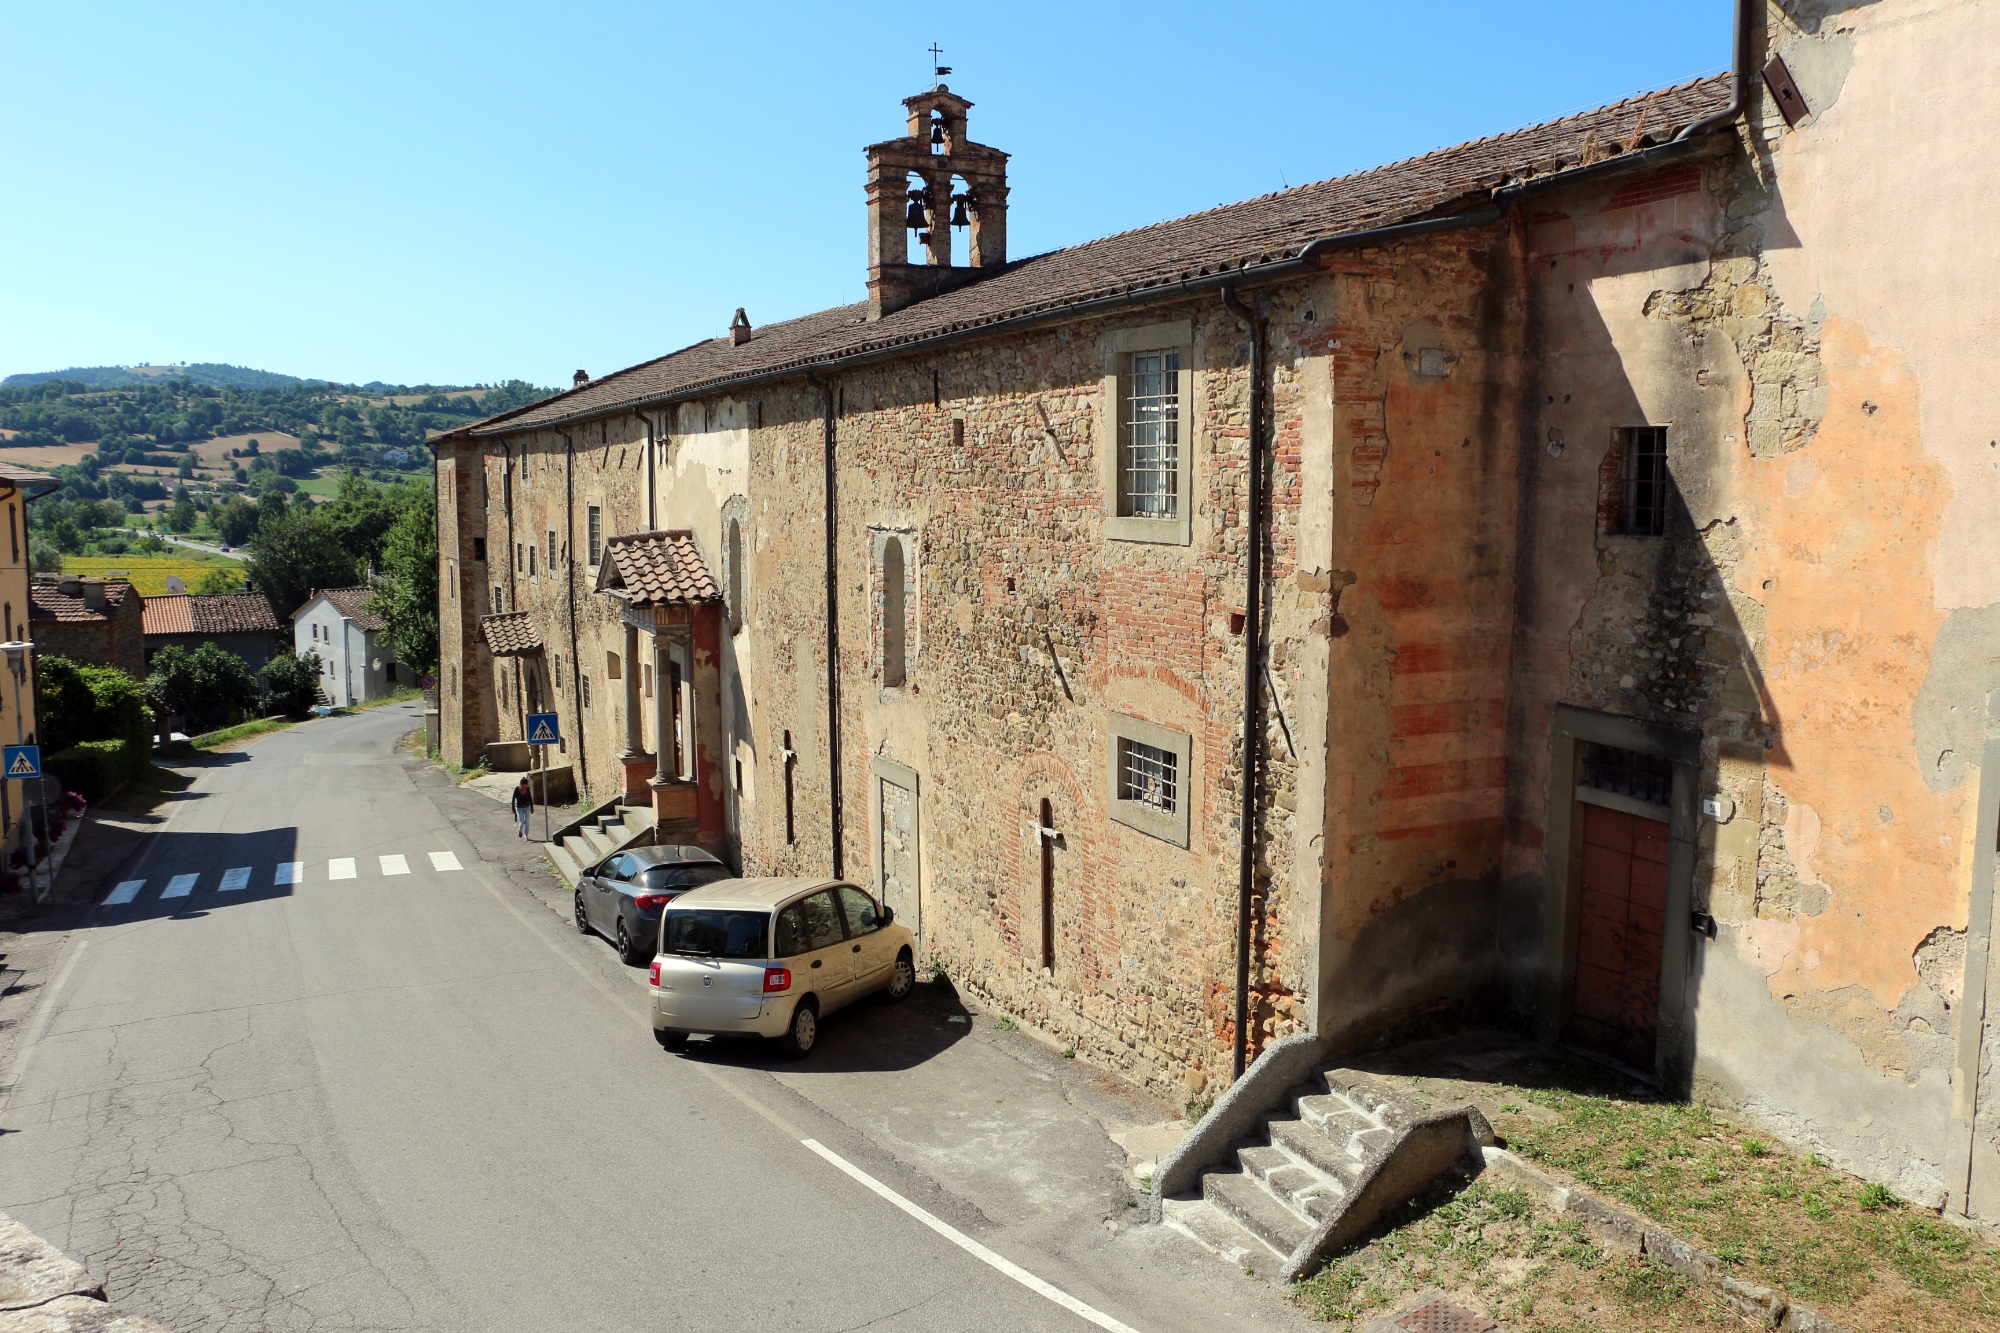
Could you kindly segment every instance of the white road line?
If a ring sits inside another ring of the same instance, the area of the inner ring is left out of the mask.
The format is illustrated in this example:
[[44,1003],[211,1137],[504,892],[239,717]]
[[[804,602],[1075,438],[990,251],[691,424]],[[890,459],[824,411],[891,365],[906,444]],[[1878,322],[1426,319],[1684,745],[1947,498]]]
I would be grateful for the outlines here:
[[970,1254],[1022,1285],[1093,1324],[1114,1333],[1137,1333],[1134,1329],[1070,1295],[969,1237],[899,1194],[814,1140],[804,1138],[803,1145],[875,1193]]
[[356,862],[354,858],[337,858],[329,860],[328,867],[328,880],[343,880],[357,878]]
[[411,874],[406,857],[401,854],[386,854],[379,857],[381,872],[384,876]]
[[113,891],[104,901],[104,905],[120,905],[132,902],[147,882],[141,879],[124,881],[118,884]]
[[239,891],[248,889],[253,867],[234,867],[225,872],[220,883],[219,890],[225,892]]
[[161,896],[163,899],[182,898],[190,895],[199,878],[199,874],[183,874],[171,878]]
[[433,851],[428,854],[434,870],[440,872],[455,871],[463,869],[455,853],[449,851]]
[[300,861],[278,862],[273,882],[275,886],[294,885],[304,882],[304,863]]

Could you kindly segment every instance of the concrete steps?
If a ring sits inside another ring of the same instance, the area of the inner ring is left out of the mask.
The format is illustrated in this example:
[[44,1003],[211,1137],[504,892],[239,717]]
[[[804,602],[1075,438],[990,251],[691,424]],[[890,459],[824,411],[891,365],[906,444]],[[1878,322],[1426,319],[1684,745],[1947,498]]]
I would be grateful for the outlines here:
[[1480,1142],[1492,1134],[1472,1108],[1425,1110],[1403,1100],[1390,1087],[1364,1074],[1332,1067],[1284,1091],[1257,1124],[1258,1133],[1228,1146],[1227,1156],[1200,1174],[1198,1188],[1161,1200],[1159,1221],[1235,1265],[1295,1280],[1316,1271],[1328,1253],[1356,1239],[1390,1209],[1423,1192],[1448,1171],[1476,1160]]
[[585,870],[617,851],[653,831],[651,809],[643,806],[618,806],[544,844],[544,850],[566,884],[574,886]]

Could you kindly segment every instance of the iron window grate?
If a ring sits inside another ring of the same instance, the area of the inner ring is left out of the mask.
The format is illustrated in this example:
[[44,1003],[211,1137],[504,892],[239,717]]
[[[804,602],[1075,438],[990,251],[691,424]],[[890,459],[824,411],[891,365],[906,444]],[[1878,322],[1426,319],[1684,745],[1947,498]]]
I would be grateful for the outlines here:
[[1583,786],[1662,806],[1670,805],[1672,778],[1670,761],[1664,758],[1594,743],[1587,743],[1584,755]]
[[1133,517],[1177,518],[1178,502],[1180,387],[1180,354],[1177,349],[1133,353],[1129,359],[1125,458],[1122,471],[1127,511]]
[[1630,535],[1659,535],[1664,534],[1668,483],[1666,444],[1667,428],[1663,426],[1625,427],[1624,489],[1622,509],[1623,533]]
[[1119,738],[1118,795],[1120,800],[1132,802],[1166,814],[1177,811],[1178,791],[1178,756],[1171,751],[1125,738]]

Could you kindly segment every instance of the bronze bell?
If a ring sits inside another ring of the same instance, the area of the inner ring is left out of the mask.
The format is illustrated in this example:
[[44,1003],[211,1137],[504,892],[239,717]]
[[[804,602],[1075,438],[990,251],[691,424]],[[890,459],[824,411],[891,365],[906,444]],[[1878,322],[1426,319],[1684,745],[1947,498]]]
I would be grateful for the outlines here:
[[917,240],[920,245],[927,246],[931,243],[931,233],[927,230],[922,230],[917,233]]
[[954,201],[954,208],[951,218],[951,227],[969,227],[966,199],[964,196],[957,196]]
[[911,229],[923,229],[928,225],[926,212],[923,204],[916,198],[912,198],[908,206],[906,218],[906,226]]
[[945,143],[945,135],[944,124],[941,119],[933,119],[931,126],[930,143],[934,145],[941,145]]

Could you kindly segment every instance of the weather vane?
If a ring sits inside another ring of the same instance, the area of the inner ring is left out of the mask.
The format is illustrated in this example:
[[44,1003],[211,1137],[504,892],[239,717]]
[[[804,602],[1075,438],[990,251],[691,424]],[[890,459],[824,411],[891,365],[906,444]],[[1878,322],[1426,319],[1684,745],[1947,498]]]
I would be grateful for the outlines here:
[[931,55],[935,75],[939,80],[952,73],[951,67],[940,64],[942,50],[935,42],[928,50]]

